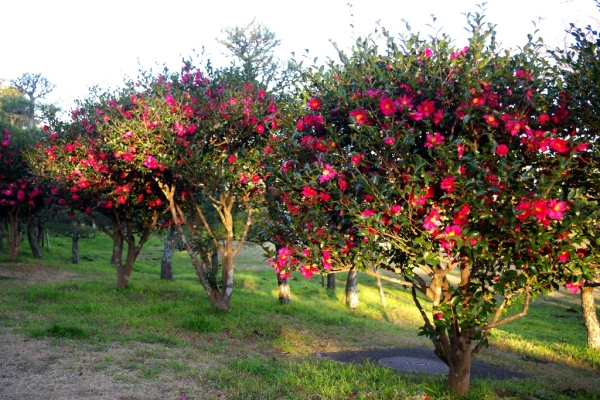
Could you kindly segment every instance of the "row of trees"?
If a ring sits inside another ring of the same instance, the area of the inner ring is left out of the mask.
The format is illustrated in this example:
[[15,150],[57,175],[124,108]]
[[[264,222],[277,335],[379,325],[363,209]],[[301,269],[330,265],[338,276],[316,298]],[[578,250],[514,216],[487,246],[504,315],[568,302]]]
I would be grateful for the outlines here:
[[[209,300],[219,309],[228,310],[233,289],[234,259],[256,220],[257,236],[276,244],[277,251],[269,254],[271,264],[282,279],[297,270],[309,279],[314,273],[385,269],[400,275],[396,280],[409,289],[423,318],[421,333],[433,341],[438,357],[450,366],[449,389],[460,394],[468,393],[471,361],[487,343],[491,329],[526,314],[531,298],[565,284],[572,290],[591,287],[597,282],[597,195],[596,106],[589,89],[597,89],[597,41],[597,32],[573,30],[576,43],[568,53],[557,53],[554,65],[542,56],[541,42],[530,41],[515,55],[497,47],[493,28],[478,14],[468,14],[472,35],[467,45],[457,49],[446,35],[426,39],[413,33],[395,39],[384,29],[382,49],[372,38],[359,39],[349,53],[339,50],[339,61],[304,70],[294,93],[287,92],[285,103],[263,83],[248,75],[248,65],[199,69],[187,61],[181,71],[142,76],[115,93],[93,93],[72,112],[70,121],[51,120],[44,137],[26,156],[27,164],[8,157],[11,133],[6,133],[2,169],[20,171],[2,178],[0,206],[8,216],[14,207],[29,207],[24,215],[31,215],[43,202],[79,211],[95,220],[100,230],[113,238],[118,288],[128,285],[134,260],[157,225],[175,226]],[[455,271],[461,277],[458,286],[450,285],[448,276]],[[212,260],[217,251],[222,259],[220,271]],[[31,168],[30,180],[24,182],[24,168]],[[521,305],[517,312],[507,312],[511,305]],[[109,217],[108,225],[97,216]]]

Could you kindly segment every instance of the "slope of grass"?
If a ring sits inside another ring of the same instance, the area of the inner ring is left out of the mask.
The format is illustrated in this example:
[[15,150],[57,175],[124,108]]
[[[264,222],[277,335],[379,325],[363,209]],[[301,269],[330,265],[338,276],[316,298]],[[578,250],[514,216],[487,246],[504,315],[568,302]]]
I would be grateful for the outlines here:
[[[159,279],[163,243],[154,237],[145,247],[134,268],[129,289],[116,291],[116,270],[109,264],[111,244],[104,236],[80,243],[81,261],[77,266],[70,263],[70,240],[62,238],[52,238],[52,252],[45,251],[43,261],[30,259],[25,242],[19,263],[7,263],[5,253],[0,253],[0,291],[0,328],[63,348],[95,354],[92,372],[98,374],[111,370],[111,376],[130,387],[146,387],[145,395],[131,398],[214,398],[305,399],[380,398],[453,399],[445,390],[443,378],[401,373],[376,365],[343,365],[314,357],[317,352],[384,347],[431,347],[430,343],[415,334],[421,322],[408,292],[398,286],[386,285],[387,308],[382,308],[372,277],[360,275],[360,307],[352,312],[345,307],[343,291],[345,274],[336,275],[338,291],[332,292],[322,288],[319,276],[307,281],[298,275],[291,278],[292,304],[283,306],[278,303],[276,277],[263,260],[260,248],[248,247],[237,260],[231,313],[222,313],[211,308],[185,253],[175,253],[173,282]],[[587,350],[585,332],[576,298],[560,294],[536,300],[530,309],[529,316],[495,330],[491,348],[482,353],[480,360],[531,374],[533,379],[514,381],[473,380],[470,399],[527,398],[535,399],[598,398],[600,357],[598,351]],[[170,387],[169,392],[149,392],[150,387]],[[180,380],[178,384],[170,382],[176,375]],[[126,355],[118,349],[131,349]]]

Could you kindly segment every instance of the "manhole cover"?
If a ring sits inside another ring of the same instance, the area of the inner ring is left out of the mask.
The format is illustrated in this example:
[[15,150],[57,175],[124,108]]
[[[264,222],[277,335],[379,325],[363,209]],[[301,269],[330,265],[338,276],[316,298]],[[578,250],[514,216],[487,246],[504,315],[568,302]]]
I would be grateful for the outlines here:
[[429,374],[441,375],[448,374],[449,370],[448,366],[442,362],[434,359],[398,356],[399,357],[393,357],[383,358],[379,360],[379,363],[385,366],[398,370],[406,372],[428,373]]

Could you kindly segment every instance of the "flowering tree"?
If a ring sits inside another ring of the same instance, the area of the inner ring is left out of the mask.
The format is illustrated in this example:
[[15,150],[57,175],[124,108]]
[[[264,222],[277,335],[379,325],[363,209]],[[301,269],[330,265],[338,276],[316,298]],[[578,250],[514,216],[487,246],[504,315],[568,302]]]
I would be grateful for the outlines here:
[[592,348],[600,348],[600,327],[594,303],[593,290],[600,285],[600,225],[598,221],[600,214],[600,158],[599,147],[600,117],[598,113],[600,106],[600,49],[600,35],[589,27],[585,30],[572,26],[570,32],[573,42],[567,51],[555,51],[554,55],[558,63],[557,71],[564,82],[564,89],[567,95],[565,99],[571,113],[569,119],[577,136],[587,140],[590,144],[588,151],[581,153],[575,166],[575,171],[565,185],[570,195],[578,219],[573,221],[572,238],[578,248],[571,249],[568,255],[571,261],[568,269],[563,271],[569,281],[565,284],[571,293],[576,294],[581,288],[581,301],[584,319],[588,334],[588,346]]
[[[566,261],[566,217],[570,206],[561,185],[579,150],[586,149],[562,128],[569,111],[549,79],[547,63],[539,57],[539,45],[530,41],[514,56],[497,48],[492,27],[483,24],[481,14],[469,15],[472,36],[467,47],[455,49],[445,35],[426,41],[411,33],[397,41],[384,30],[387,41],[384,55],[370,39],[358,40],[350,55],[339,52],[340,64],[330,63],[327,69],[315,69],[307,76],[306,105],[289,137],[279,147],[286,150],[281,161],[268,167],[272,177],[271,194],[287,207],[286,216],[307,220],[294,231],[301,240],[273,259],[276,268],[298,269],[307,277],[316,271],[336,269],[349,262],[362,269],[374,264],[398,273],[402,284],[410,288],[424,322],[420,332],[433,340],[437,356],[450,367],[448,383],[452,392],[467,394],[472,359],[487,344],[490,329],[525,315],[532,296],[558,286],[552,271]],[[521,311],[507,315],[507,308],[520,300]],[[276,212],[273,216],[283,224],[287,221]],[[459,283],[453,286],[448,277],[455,275]],[[431,308],[423,305],[424,299],[431,301]]]
[[[125,107],[121,102],[108,102],[108,107],[101,110],[103,117],[97,127],[104,135],[116,162],[128,165],[132,170],[151,177],[153,183],[159,187],[190,256],[198,277],[212,303],[219,309],[228,310],[233,287],[234,258],[244,242],[252,217],[254,199],[260,195],[262,184],[262,173],[259,162],[263,151],[269,151],[269,130],[276,128],[276,108],[272,98],[259,87],[241,81],[236,69],[214,71],[208,67],[208,77],[187,62],[180,74],[166,71],[160,76],[143,76],[137,85],[132,84],[123,91],[129,99]],[[211,250],[217,248],[223,261],[220,276],[211,266]],[[246,217],[243,226],[235,226],[236,215]],[[186,227],[192,238],[190,244],[181,226]],[[207,207],[218,216],[211,222]]]
[[[145,169],[137,169],[115,146],[114,138],[104,124],[110,119],[104,109],[116,109],[127,119],[130,100],[121,93],[108,100],[109,95],[92,95],[72,112],[72,121],[66,123],[54,121],[51,127],[43,127],[49,135],[29,153],[28,159],[36,174],[48,180],[54,186],[51,190],[57,205],[66,207],[83,212],[95,221],[98,228],[112,239],[117,273],[117,287],[122,288],[128,285],[134,262],[156,225],[160,212],[164,210],[164,198],[154,179],[155,174]],[[98,219],[99,214],[108,217],[111,221],[109,227]],[[123,261],[124,242],[128,246]]]
[[43,190],[40,181],[30,174],[29,168],[22,155],[22,144],[12,138],[9,129],[3,129],[0,138],[0,234],[6,239],[9,260],[14,261],[18,259],[20,244],[22,237],[34,215],[43,208],[44,201]]

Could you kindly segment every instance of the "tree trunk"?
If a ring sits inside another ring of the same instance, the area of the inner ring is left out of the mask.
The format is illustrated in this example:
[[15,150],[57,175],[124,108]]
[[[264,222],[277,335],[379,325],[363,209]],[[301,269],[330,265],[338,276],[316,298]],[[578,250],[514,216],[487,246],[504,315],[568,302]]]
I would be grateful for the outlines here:
[[386,300],[383,288],[381,281],[379,277],[377,277],[376,280],[377,287],[379,292],[380,300],[383,308],[386,308]]
[[49,237],[49,233],[47,229],[44,229],[44,235],[46,246],[47,251],[51,252],[51,249]]
[[4,242],[2,229],[0,229],[0,250],[3,250],[4,248]]
[[584,286],[581,289],[581,300],[583,316],[588,336],[588,348],[600,349],[600,327],[594,302],[594,287]]
[[172,265],[172,261],[174,252],[175,242],[175,227],[171,226],[167,237],[165,240],[162,259],[161,264],[161,271],[160,278],[167,280],[173,280]]
[[216,308],[224,311],[230,311],[230,304],[233,288],[234,266],[233,261],[232,240],[228,240],[228,243],[226,247],[226,251],[222,254],[222,287],[220,296],[215,305]]
[[327,289],[334,290],[335,290],[335,274],[331,273],[329,274],[327,274]]
[[37,238],[38,238],[38,226],[34,223],[29,223],[27,229],[27,235],[29,244],[32,251],[33,257],[37,259],[41,259],[42,255]]
[[282,278],[279,273],[278,275],[277,273],[278,285],[279,303],[282,304],[288,304],[291,302],[290,295],[289,279],[287,278]]
[[77,264],[78,264],[79,260],[79,246],[78,248],[79,237],[77,233],[75,233],[72,237],[72,263]]
[[5,234],[8,250],[9,256],[9,261],[18,261],[18,258],[22,236],[19,229],[20,222],[18,217],[19,213],[19,210],[10,210],[9,213],[9,219],[3,229],[6,229]]
[[359,301],[358,296],[358,272],[356,269],[352,268],[348,273],[346,285],[346,302],[347,306],[351,309],[357,309]]
[[36,218],[36,225],[38,230],[37,233],[37,242],[39,247],[43,247],[44,230],[44,226],[43,222],[40,218]]
[[113,265],[117,265],[117,262],[121,262],[123,247],[124,242],[120,235],[118,240],[113,240],[113,249],[110,262]]
[[449,365],[448,386],[451,392],[465,397],[468,393],[470,383],[471,367],[472,357],[471,359],[470,351],[456,356],[455,362],[453,365]]

